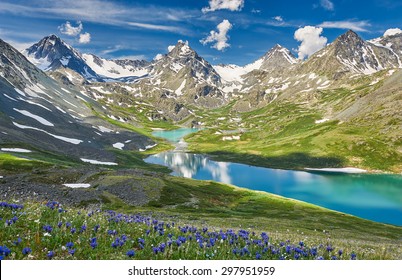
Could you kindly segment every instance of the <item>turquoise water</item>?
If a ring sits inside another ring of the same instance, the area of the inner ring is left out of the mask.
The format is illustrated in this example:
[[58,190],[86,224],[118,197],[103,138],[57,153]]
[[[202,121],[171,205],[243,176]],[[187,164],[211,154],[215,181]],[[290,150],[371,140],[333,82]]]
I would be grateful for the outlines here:
[[352,174],[317,172],[310,172],[286,170],[272,169],[227,162],[212,161],[203,155],[178,152],[167,152],[151,156],[145,159],[145,162],[169,166],[173,171],[172,175],[202,180],[212,180],[250,189],[264,191],[286,197],[300,200],[370,220],[402,226],[402,176],[396,175]]
[[[264,168],[235,163],[214,161],[203,155],[180,152],[167,152],[151,156],[145,159],[146,162],[168,166],[173,170],[172,175],[202,180],[212,180],[250,189],[263,191],[307,202],[374,221],[393,224],[402,226],[402,175],[355,174],[299,171]],[[198,131],[198,129],[182,128],[174,131],[156,131],[152,134],[176,143],[186,135]]]
[[196,132],[200,129],[194,128],[182,128],[178,129],[169,131],[164,130],[151,132],[153,133],[151,134],[156,137],[164,138],[171,142],[175,143],[180,141],[180,139],[189,134],[195,132]]

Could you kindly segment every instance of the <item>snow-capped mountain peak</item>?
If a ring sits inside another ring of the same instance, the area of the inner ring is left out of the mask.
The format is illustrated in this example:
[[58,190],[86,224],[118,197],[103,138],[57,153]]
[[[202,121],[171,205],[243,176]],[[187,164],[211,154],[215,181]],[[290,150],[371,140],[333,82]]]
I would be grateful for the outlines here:
[[398,57],[394,56],[391,50],[383,47],[379,47],[378,44],[374,44],[370,42],[366,42],[353,31],[350,30],[337,38],[333,44],[335,49],[335,54],[338,61],[346,67],[356,73],[371,74],[384,69],[389,68],[399,67]]
[[56,70],[60,68],[69,68],[80,74],[87,79],[98,79],[97,75],[85,62],[82,56],[79,52],[55,35],[51,35],[45,37],[35,44],[24,51],[24,55],[35,65],[41,69],[46,71],[51,70]]

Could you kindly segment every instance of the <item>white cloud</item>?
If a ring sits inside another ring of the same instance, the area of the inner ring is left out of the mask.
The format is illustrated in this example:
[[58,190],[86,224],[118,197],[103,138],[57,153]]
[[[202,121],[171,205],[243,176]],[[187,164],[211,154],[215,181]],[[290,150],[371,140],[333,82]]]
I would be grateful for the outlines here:
[[158,60],[162,59],[163,57],[163,55],[159,53],[159,54],[156,55],[153,60],[157,61]]
[[202,12],[205,13],[214,11],[218,10],[227,9],[231,11],[240,11],[244,6],[244,0],[210,0],[209,3],[209,7],[206,7],[202,8]]
[[283,22],[284,21],[282,17],[280,16],[276,16],[271,19],[273,19],[279,22]]
[[86,32],[86,33],[79,34],[78,42],[81,44],[87,44],[91,41],[91,37],[90,33]]
[[171,52],[175,47],[175,45],[172,45],[168,46],[168,52]]
[[[27,16],[35,18],[48,19],[60,19],[64,20],[68,18],[85,22],[91,22],[123,27],[131,29],[132,27],[157,30],[182,34],[189,34],[190,30],[175,22],[183,21],[188,22],[199,16],[199,9],[178,8],[174,8],[162,6],[151,6],[147,4],[120,4],[115,1],[105,0],[86,0],[80,1],[62,0],[52,1],[36,0],[24,1],[24,4],[14,4],[12,0],[1,0],[0,9],[1,14],[3,12],[18,16]],[[174,22],[174,24],[164,24],[167,22]],[[137,22],[131,22],[133,18]]]
[[180,33],[185,31],[180,27],[163,25],[152,24],[146,23],[132,22],[128,22],[126,23],[130,26],[137,27],[145,29],[156,30],[172,32]]
[[81,21],[77,21],[77,25],[76,27],[72,26],[70,22],[69,21],[65,21],[67,22],[63,24],[58,27],[58,30],[63,34],[70,36],[76,36],[81,33],[82,29],[83,31],[83,26]]
[[355,31],[368,32],[367,27],[369,27],[372,25],[367,21],[352,21],[347,20],[343,21],[327,21],[322,23],[317,27],[327,28],[346,29],[351,29]]
[[257,9],[254,9],[254,8],[250,11],[253,13],[257,14],[261,13],[261,10]]
[[334,5],[332,1],[328,0],[320,0],[320,3],[321,7],[325,9],[325,10],[332,11],[334,10]]
[[402,30],[398,28],[393,28],[386,30],[384,34],[383,33],[384,38],[386,36],[390,36],[398,34],[401,34],[402,32]]
[[319,27],[305,26],[305,27],[297,29],[293,37],[301,43],[297,50],[298,51],[298,55],[300,59],[311,56],[311,55],[325,46],[327,42],[327,37],[320,36],[323,31],[323,29]]
[[227,36],[228,31],[232,28],[232,24],[227,20],[225,19],[219,24],[218,24],[217,28],[218,32],[214,31],[215,30],[210,31],[210,35],[208,37],[201,40],[200,41],[203,45],[207,45],[205,44],[216,42],[211,47],[221,51],[230,46],[227,42],[229,38],[228,34]]

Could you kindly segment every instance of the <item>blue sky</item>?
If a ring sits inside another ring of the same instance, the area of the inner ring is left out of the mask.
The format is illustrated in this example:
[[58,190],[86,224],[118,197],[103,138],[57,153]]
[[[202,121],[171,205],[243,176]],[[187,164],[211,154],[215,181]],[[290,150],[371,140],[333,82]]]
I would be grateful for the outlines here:
[[[168,46],[176,44],[178,40],[188,41],[191,47],[213,64],[228,63],[243,65],[256,60],[277,43],[291,50],[296,56],[307,57],[315,50],[332,41],[338,36],[353,28],[364,40],[381,36],[389,28],[402,28],[402,1],[378,0],[353,1],[347,0],[274,1],[270,0],[199,0],[195,1],[169,0],[126,1],[122,0],[60,0],[54,1],[46,0],[0,0],[0,38],[12,44],[20,49],[36,42],[46,35],[55,34],[82,52],[91,53],[107,58],[142,58],[150,60],[160,53],[167,53]],[[295,32],[300,28],[298,40],[295,39]]]

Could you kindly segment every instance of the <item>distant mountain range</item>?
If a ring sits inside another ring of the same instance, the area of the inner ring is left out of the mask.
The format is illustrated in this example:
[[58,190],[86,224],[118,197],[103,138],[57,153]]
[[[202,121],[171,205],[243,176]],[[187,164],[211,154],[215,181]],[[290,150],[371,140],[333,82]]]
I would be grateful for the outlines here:
[[387,69],[398,69],[402,67],[402,34],[383,37],[368,41],[363,40],[351,30],[339,37],[332,43],[304,61],[295,58],[289,50],[279,45],[275,46],[260,58],[254,62],[242,67],[235,65],[212,65],[196,53],[186,42],[180,41],[168,53],[150,62],[142,60],[109,60],[90,54],[82,54],[54,35],[48,36],[24,51],[27,58],[39,68],[48,72],[59,72],[66,75],[66,69],[72,70],[82,77],[82,80],[67,74],[68,80],[74,84],[86,82],[119,82],[130,83],[133,90],[144,92],[154,97],[159,95],[175,99],[183,103],[196,104],[203,107],[218,107],[226,104],[234,97],[248,93],[263,95],[285,91],[293,84],[308,90],[327,88],[337,81],[346,79],[354,75],[369,75]]
[[[186,42],[180,41],[167,53],[150,62],[142,60],[108,60],[92,54],[82,54],[55,35],[47,36],[21,53],[3,41],[0,41],[0,120],[1,144],[11,142],[29,143],[39,149],[46,149],[80,157],[113,161],[114,157],[106,148],[116,144],[123,149],[144,149],[154,144],[149,138],[118,127],[112,121],[141,127],[145,124],[164,122],[192,126],[203,126],[206,122],[204,113],[211,109],[226,108],[221,112],[229,111],[238,113],[249,112],[272,104],[304,104],[331,119],[347,121],[374,111],[393,118],[401,110],[391,102],[401,94],[398,86],[402,83],[395,75],[400,75],[402,64],[402,33],[366,41],[352,31],[348,31],[333,42],[304,61],[295,58],[289,50],[279,45],[275,46],[256,61],[242,67],[235,65],[212,65],[193,50]],[[325,105],[316,103],[321,93],[345,89],[352,90],[357,87],[367,87],[370,97],[346,101],[335,97]]]

